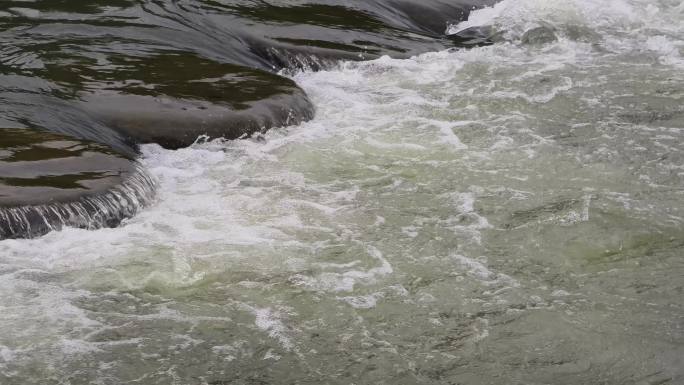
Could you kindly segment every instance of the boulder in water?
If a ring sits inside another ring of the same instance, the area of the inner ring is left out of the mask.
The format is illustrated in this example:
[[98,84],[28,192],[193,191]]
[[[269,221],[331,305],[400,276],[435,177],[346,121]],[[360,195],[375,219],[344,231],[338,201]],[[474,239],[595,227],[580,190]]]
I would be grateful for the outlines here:
[[565,27],[563,31],[566,37],[570,39],[570,40],[588,43],[599,43],[602,39],[601,35],[588,27],[584,26],[574,25],[570,25]]
[[502,33],[496,31],[490,26],[477,26],[464,29],[453,34],[447,35],[447,38],[460,46],[482,46],[491,45],[502,40]]
[[529,45],[542,45],[557,41],[557,37],[554,30],[552,26],[541,26],[529,30],[524,33],[521,39],[522,44]]

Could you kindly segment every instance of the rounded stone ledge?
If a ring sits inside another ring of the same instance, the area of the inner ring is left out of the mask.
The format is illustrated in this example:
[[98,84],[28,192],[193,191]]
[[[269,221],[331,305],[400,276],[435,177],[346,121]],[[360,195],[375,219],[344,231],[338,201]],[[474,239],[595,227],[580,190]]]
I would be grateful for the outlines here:
[[303,93],[294,93],[287,95],[279,95],[252,102],[243,109],[237,109],[203,100],[191,99],[182,99],[165,96],[151,96],[111,93],[99,93],[83,97],[84,108],[105,124],[121,134],[128,140],[137,144],[156,143],[167,149],[176,149],[192,145],[200,137],[234,139],[244,138],[271,128],[295,125],[314,117],[314,108]]
[[53,230],[59,230],[66,226],[91,229],[117,226],[125,219],[133,216],[154,198],[155,183],[138,162],[122,155],[101,144],[72,138],[57,134],[27,129],[0,129],[3,139],[0,145],[0,239],[37,237]]
[[144,58],[130,58],[118,68],[116,77],[110,77],[105,73],[98,74],[78,95],[78,106],[105,125],[119,132],[129,141],[137,144],[156,143],[166,148],[175,149],[191,145],[200,137],[238,139],[272,128],[297,124],[314,117],[314,107],[304,92],[290,79],[264,71],[226,63],[219,63],[187,53],[166,53]]

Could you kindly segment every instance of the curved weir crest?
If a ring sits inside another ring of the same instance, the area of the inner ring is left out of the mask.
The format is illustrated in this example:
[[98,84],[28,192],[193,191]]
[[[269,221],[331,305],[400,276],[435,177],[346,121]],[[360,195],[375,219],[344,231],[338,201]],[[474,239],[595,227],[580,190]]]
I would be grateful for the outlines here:
[[51,231],[61,230],[64,226],[88,229],[94,229],[117,226],[125,219],[132,217],[152,202],[155,194],[155,182],[145,169],[141,165],[136,164],[132,173],[125,178],[122,182],[97,195],[81,197],[77,201],[48,203],[36,205],[26,205],[14,207],[0,207],[0,239],[33,237],[43,235]]
[[116,226],[123,220],[132,216],[154,199],[154,181],[140,163],[104,145],[63,135],[24,128],[7,128],[2,130],[5,137],[0,145],[0,239],[11,238],[34,237],[68,226],[94,229],[106,226]]
[[[172,149],[190,146],[199,138],[239,139],[264,132],[271,128],[298,124],[314,117],[314,108],[306,94],[290,79],[272,73],[278,71],[319,70],[343,60],[366,60],[389,54],[400,58],[452,45],[442,34],[447,21],[462,20],[474,6],[485,6],[489,1],[468,0],[451,3],[435,0],[418,3],[368,2],[363,1],[312,3],[285,6],[263,2],[218,3],[202,0],[173,3],[125,0],[112,4],[38,1],[22,7],[0,4],[0,24],[6,44],[0,52],[0,124],[7,127],[1,135],[17,135],[17,128],[46,130],[107,145],[128,157],[137,153],[138,145],[153,143]],[[30,166],[25,166],[19,182],[0,172],[8,182],[0,186],[16,199],[8,203],[0,200],[4,221],[0,238],[30,237],[67,226],[94,228],[114,225],[137,212],[125,204],[151,191],[138,191],[119,201],[111,198],[129,190],[125,185],[112,188],[107,195],[94,196],[73,180],[90,168],[66,159],[58,178],[52,178],[49,169],[39,182],[30,182]],[[42,203],[32,201],[38,188],[25,186],[20,195],[14,183],[43,183]],[[69,187],[60,186],[69,167],[72,181]],[[38,143],[33,151],[51,152]],[[42,167],[50,167],[50,159],[43,159]],[[118,172],[114,169],[97,173]]]

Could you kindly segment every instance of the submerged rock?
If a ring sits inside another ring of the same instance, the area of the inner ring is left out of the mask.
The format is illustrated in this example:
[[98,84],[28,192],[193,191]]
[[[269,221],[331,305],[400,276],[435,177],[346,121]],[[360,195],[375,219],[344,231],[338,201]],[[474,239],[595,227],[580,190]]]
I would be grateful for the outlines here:
[[464,29],[453,34],[447,35],[448,39],[461,46],[483,46],[490,45],[503,40],[502,33],[494,30],[491,26],[478,26]]
[[95,228],[116,226],[124,219],[131,217],[151,200],[154,194],[154,183],[137,162],[97,143],[75,139],[61,135],[28,129],[0,129],[3,139],[0,145],[0,239],[33,237],[67,226],[86,228]]
[[602,36],[600,34],[586,26],[572,25],[567,25],[563,30],[566,37],[571,40],[576,41],[588,43],[598,43],[602,40]]
[[542,45],[550,43],[558,40],[558,39],[552,26],[541,26],[529,30],[524,33],[521,39],[522,44],[529,45]]

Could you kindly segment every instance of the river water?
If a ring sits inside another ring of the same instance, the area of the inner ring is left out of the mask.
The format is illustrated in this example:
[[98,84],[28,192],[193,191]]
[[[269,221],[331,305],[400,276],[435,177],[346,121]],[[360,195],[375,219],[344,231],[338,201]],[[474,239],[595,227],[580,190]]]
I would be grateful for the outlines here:
[[[0,241],[0,384],[682,384],[684,379],[684,5],[679,1],[505,0],[494,7],[473,12],[467,22],[451,30],[492,24],[505,40],[489,47],[428,53],[412,58],[343,63],[326,71],[290,74],[318,109],[314,120],[248,140],[203,142],[175,151],[145,144],[142,162],[159,183],[157,202],[119,228],[90,231],[70,228],[31,240]],[[523,45],[522,33],[540,25],[555,29],[558,41]]]

